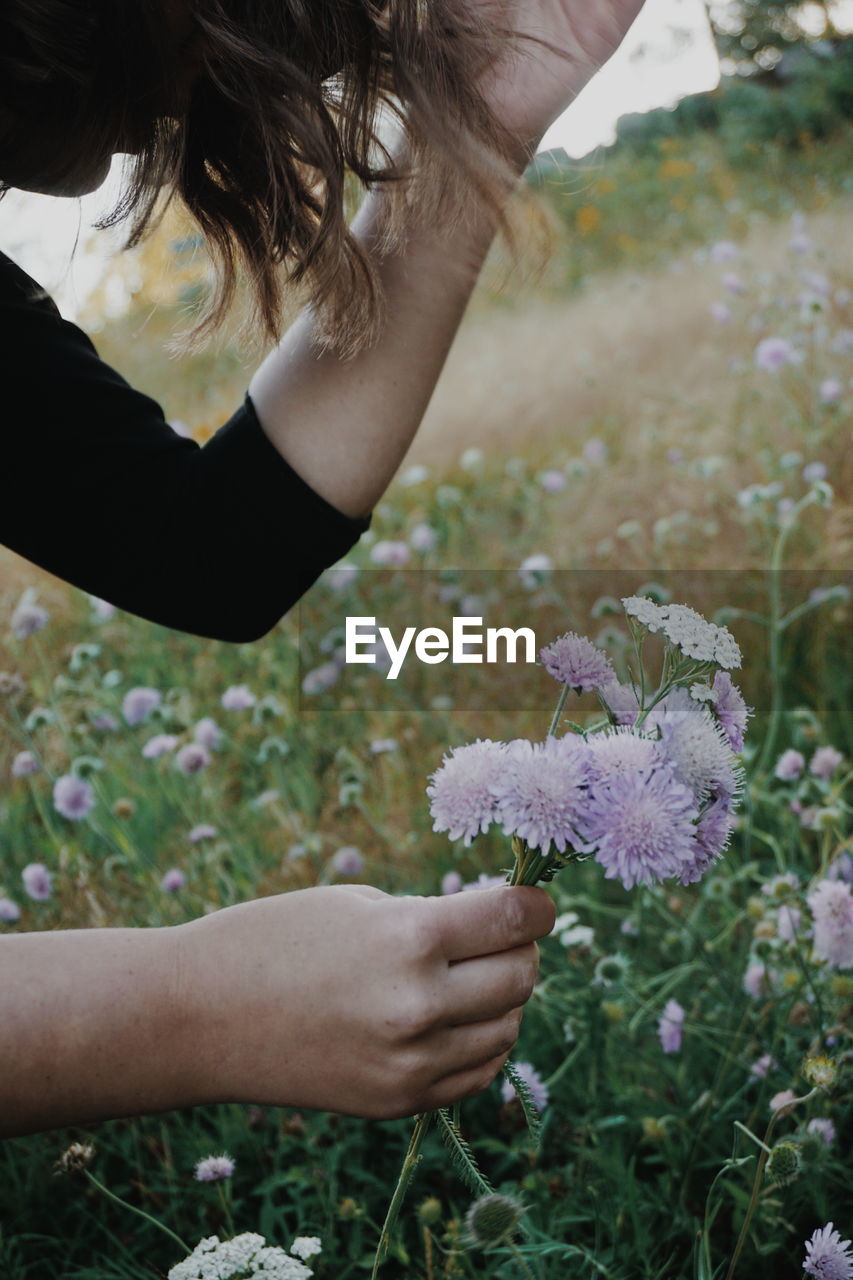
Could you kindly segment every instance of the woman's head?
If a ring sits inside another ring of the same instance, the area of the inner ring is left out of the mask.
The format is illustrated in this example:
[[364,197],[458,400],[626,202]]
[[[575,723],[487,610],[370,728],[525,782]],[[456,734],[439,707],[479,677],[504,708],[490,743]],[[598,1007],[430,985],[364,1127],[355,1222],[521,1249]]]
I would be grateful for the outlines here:
[[502,135],[474,86],[476,77],[501,51],[509,34],[473,14],[461,23],[462,0],[122,0],[5,0],[0,15],[0,195],[11,186],[63,195],[81,195],[101,184],[114,153],[131,153],[122,198],[100,227],[132,218],[127,248],[156,226],[167,201],[176,192],[203,231],[218,270],[216,292],[205,315],[174,349],[191,350],[217,331],[234,301],[239,269],[248,279],[254,309],[240,336],[276,340],[287,284],[304,284],[327,342],[346,356],[375,335],[382,313],[374,264],[347,229],[344,201],[348,171],[363,184],[388,181],[387,245],[402,235],[408,202],[401,175],[376,135],[377,108],[384,104],[405,128],[418,189],[413,202],[421,216],[451,220],[462,211],[473,184],[497,209],[512,140]]

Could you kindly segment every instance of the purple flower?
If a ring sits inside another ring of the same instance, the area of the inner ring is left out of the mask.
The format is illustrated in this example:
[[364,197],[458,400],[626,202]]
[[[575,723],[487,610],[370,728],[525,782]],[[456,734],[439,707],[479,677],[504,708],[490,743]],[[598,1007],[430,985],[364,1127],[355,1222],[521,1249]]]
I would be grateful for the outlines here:
[[392,738],[375,739],[370,742],[369,747],[371,754],[376,755],[394,752],[398,750],[398,743],[396,739]]
[[832,859],[827,869],[826,878],[834,880],[842,880],[853,885],[853,856],[850,852],[843,850]]
[[53,800],[56,810],[64,817],[70,820],[78,820],[84,818],[95,804],[95,793],[90,783],[74,774],[68,774],[57,779],[53,789]]
[[198,721],[193,729],[193,740],[209,750],[214,750],[218,747],[222,737],[222,731],[213,719],[208,716]]
[[848,1251],[853,1247],[850,1240],[842,1239],[830,1220],[824,1227],[815,1230],[809,1240],[805,1242],[806,1258],[802,1269],[817,1280],[850,1280],[853,1275],[853,1255]]
[[433,527],[422,522],[413,528],[409,536],[409,543],[412,549],[422,554],[430,553],[437,545],[437,533]]
[[135,687],[127,692],[122,702],[122,712],[127,724],[131,726],[135,726],[145,721],[152,711],[160,705],[162,695],[156,690],[149,687]]
[[568,632],[540,650],[540,657],[546,669],[555,679],[579,692],[597,689],[613,680],[615,676],[610,660],[604,651],[593,644],[589,639],[572,632]]
[[797,363],[802,359],[801,353],[794,348],[792,344],[785,339],[778,337],[769,337],[760,341],[755,351],[755,363],[757,368],[770,372],[776,372],[785,366]]
[[32,752],[26,750],[17,754],[13,759],[11,770],[12,777],[22,777],[31,775],[39,772],[41,767],[35,756]]
[[142,755],[147,759],[158,758],[174,749],[178,742],[178,736],[164,733],[155,735],[142,746]]
[[628,727],[620,727],[590,735],[588,742],[590,769],[590,779],[593,784],[610,782],[617,776],[661,766],[666,764],[657,740],[635,731]]
[[816,956],[827,961],[831,965],[841,969],[853,967],[853,893],[849,884],[840,880],[822,879],[807,899],[814,921],[814,931],[813,948]]
[[743,989],[755,999],[771,994],[772,988],[778,977],[777,971],[773,969],[768,969],[763,963],[757,962],[748,966],[744,974],[743,983]]
[[680,1050],[682,1039],[683,1022],[685,1011],[676,999],[670,999],[667,1003],[661,1016],[658,1021],[658,1034],[664,1052],[669,1054]]
[[828,473],[827,465],[819,461],[815,461],[806,465],[803,469],[802,476],[804,481],[809,484],[825,480]]
[[818,1134],[821,1138],[826,1146],[830,1146],[836,1137],[836,1130],[833,1122],[830,1118],[822,1117],[815,1117],[807,1123],[807,1132]]
[[496,819],[501,822],[505,835],[516,835],[545,855],[552,843],[560,852],[577,841],[577,825],[585,800],[585,785],[589,769],[589,752],[582,740],[573,736],[561,738],[550,737],[543,743],[532,743],[525,739],[516,740],[507,747],[502,770],[491,787],[494,798]]
[[49,899],[52,891],[52,875],[42,863],[31,863],[22,870],[22,879],[25,891],[30,898],[40,901]]
[[182,888],[186,883],[186,876],[183,871],[177,868],[173,868],[165,872],[160,882],[162,890],[166,892],[174,892]]
[[116,606],[100,598],[89,594],[89,600],[92,608],[94,620],[98,622],[106,621],[112,618],[116,611]]
[[312,696],[325,691],[337,681],[340,675],[340,669],[335,662],[329,661],[308,672],[301,683],[302,692],[307,695]]
[[695,859],[695,825],[698,809],[691,791],[676,779],[667,767],[639,772],[617,774],[605,785],[593,785],[581,815],[581,834],[588,848],[595,851],[596,860],[605,868],[605,879],[619,878],[627,890],[637,883],[650,883],[678,873]]
[[752,709],[748,708],[738,687],[732,681],[728,671],[718,670],[713,681],[712,689],[716,696],[714,711],[732,750],[738,752],[742,751],[748,716],[752,715]]
[[771,1069],[775,1069],[777,1065],[772,1057],[769,1053],[765,1053],[756,1060],[752,1065],[750,1069],[750,1077],[757,1079],[766,1077]]
[[550,469],[541,473],[537,479],[542,489],[547,493],[556,493],[565,489],[567,484],[567,479],[564,473],[555,469]]
[[50,617],[46,610],[25,598],[15,609],[10,620],[10,625],[13,632],[18,639],[24,639],[47,626]]
[[455,870],[451,870],[444,875],[441,882],[441,891],[442,895],[449,895],[462,891],[462,878],[459,872]]
[[781,1091],[774,1095],[770,1100],[768,1104],[772,1112],[780,1112],[784,1114],[790,1103],[794,1101],[797,1096],[791,1088]]
[[678,780],[690,787],[698,801],[706,799],[709,795],[723,793],[734,796],[740,784],[740,775],[728,741],[723,730],[704,707],[692,700],[685,689],[676,689],[648,717],[648,723],[657,725],[660,731],[662,749]]
[[195,826],[191,829],[188,835],[188,840],[192,843],[196,843],[202,840],[216,837],[218,833],[218,829],[210,824],[204,823]]
[[841,400],[844,390],[843,385],[841,381],[835,378],[829,378],[822,381],[819,388],[819,396],[821,404],[832,405],[837,403]]
[[218,1155],[212,1155],[197,1162],[194,1175],[196,1180],[204,1182],[210,1182],[223,1180],[232,1176],[235,1168],[235,1163],[231,1157],[226,1154]]
[[603,684],[598,690],[598,694],[606,704],[618,725],[633,725],[636,721],[639,711],[639,704],[632,687],[628,684],[619,683],[618,680],[612,679]]
[[[512,1064],[516,1072],[532,1094],[536,1108],[541,1112],[547,1104],[549,1099],[549,1090],[537,1071],[530,1062],[516,1062]],[[516,1097],[516,1092],[514,1087],[508,1079],[504,1078],[501,1088],[502,1098],[506,1103]]]
[[346,846],[337,850],[330,861],[331,867],[336,874],[348,877],[358,876],[362,873],[364,865],[364,856],[356,846]]
[[815,751],[809,765],[809,772],[816,777],[827,779],[835,772],[844,759],[844,755],[832,746],[824,746]]
[[237,711],[249,709],[255,705],[256,698],[247,685],[243,684],[235,686],[231,686],[222,694],[221,704],[224,709]]
[[709,254],[710,261],[717,265],[727,264],[736,259],[739,253],[738,245],[730,241],[720,241],[712,245]]
[[20,917],[20,909],[14,901],[6,896],[0,896],[0,922],[9,923],[15,923]]
[[373,563],[382,567],[401,567],[407,563],[410,557],[410,549],[407,543],[402,541],[380,540],[371,548],[370,558]]
[[453,749],[444,757],[441,765],[432,776],[426,790],[430,800],[430,811],[434,820],[433,831],[446,831],[450,840],[462,839],[469,846],[476,835],[486,831],[495,818],[495,799],[492,790],[504,767],[506,744],[487,739]]
[[777,778],[784,781],[791,781],[799,777],[805,764],[805,759],[801,753],[793,749],[789,749],[782,753],[775,766],[774,773]]
[[777,934],[782,941],[790,944],[795,941],[801,917],[801,911],[795,906],[784,904],[779,908],[777,915]]
[[92,724],[94,729],[103,732],[115,732],[120,727],[117,719],[110,714],[105,712],[95,714],[92,718]]
[[199,743],[194,742],[183,745],[177,753],[174,760],[175,767],[185,774],[194,774],[206,768],[211,762],[211,757],[206,748]]
[[679,881],[683,885],[695,883],[719,857],[728,843],[733,827],[733,819],[731,813],[731,798],[724,792],[715,797],[701,814],[696,825],[696,838],[695,855],[692,863],[682,868]]
[[336,592],[341,592],[347,589],[357,578],[360,571],[357,565],[349,562],[342,561],[338,565],[328,568],[323,575],[322,580],[330,589]]

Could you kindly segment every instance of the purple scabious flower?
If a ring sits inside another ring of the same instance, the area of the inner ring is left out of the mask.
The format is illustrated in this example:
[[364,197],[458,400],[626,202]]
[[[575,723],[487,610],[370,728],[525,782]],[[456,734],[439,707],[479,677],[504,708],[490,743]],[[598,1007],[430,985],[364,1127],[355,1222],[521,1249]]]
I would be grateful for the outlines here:
[[830,1118],[824,1117],[815,1117],[807,1123],[807,1132],[818,1134],[826,1146],[830,1146],[836,1137],[836,1130],[833,1122]]
[[554,469],[548,469],[538,475],[538,481],[542,489],[547,493],[553,494],[561,491],[565,489],[568,483],[565,474],[561,471]]
[[494,820],[496,804],[492,789],[505,766],[506,744],[486,739],[453,749],[443,757],[442,764],[431,777],[426,791],[430,799],[430,813],[434,820],[433,831],[446,831],[450,840],[463,839],[468,846],[478,833],[485,832]]
[[798,363],[802,358],[801,354],[790,342],[783,338],[772,336],[760,341],[755,350],[754,356],[756,367],[764,371],[775,372],[786,366]]
[[652,769],[665,763],[658,741],[627,726],[592,734],[587,741],[589,753],[590,783],[608,783],[615,777],[623,774]]
[[214,750],[219,746],[222,736],[222,731],[213,719],[208,716],[198,721],[192,731],[193,740],[209,750]]
[[407,563],[410,557],[410,547],[405,541],[380,540],[371,548],[370,558],[373,563],[382,567],[402,567]]
[[749,1073],[751,1078],[757,1079],[766,1077],[771,1069],[775,1069],[777,1065],[775,1061],[769,1053],[765,1053],[758,1058],[752,1065]]
[[221,698],[221,704],[224,709],[237,711],[249,709],[255,705],[256,698],[246,684],[227,687]]
[[7,923],[13,923],[19,920],[21,912],[17,904],[7,896],[0,896],[0,922]]
[[579,692],[596,689],[615,679],[615,673],[610,660],[606,653],[587,638],[572,632],[567,632],[540,650],[540,657],[546,669],[555,679]]
[[635,723],[639,713],[639,703],[632,687],[628,684],[623,684],[614,679],[602,685],[598,690],[599,697],[604,701],[618,725],[629,726]]
[[714,707],[716,716],[732,750],[739,753],[743,748],[747,721],[753,710],[747,706],[739,689],[732,681],[728,671],[718,670],[713,681],[712,690],[716,696]]
[[147,759],[158,758],[174,749],[178,742],[178,736],[164,733],[155,735],[142,746],[142,755]]
[[853,1255],[849,1252],[853,1245],[850,1240],[843,1240],[831,1221],[823,1227],[815,1230],[809,1240],[805,1242],[806,1258],[803,1264],[803,1271],[819,1280],[851,1280],[853,1276]]
[[658,1021],[658,1035],[664,1052],[668,1054],[679,1051],[681,1047],[683,1026],[685,1011],[676,999],[670,999],[667,1003],[661,1016]]
[[52,875],[42,863],[31,863],[22,870],[22,879],[25,891],[31,899],[41,901],[49,899],[52,891]]
[[799,777],[805,765],[805,759],[801,753],[793,749],[787,749],[777,760],[774,770],[775,777],[784,781],[792,781]]
[[103,732],[115,732],[119,727],[119,721],[109,713],[105,712],[96,713],[92,718],[92,725],[94,729]]
[[[512,1063],[515,1070],[530,1091],[537,1109],[541,1112],[547,1104],[550,1096],[548,1088],[532,1064],[525,1061]],[[508,1079],[504,1078],[501,1088],[503,1101],[508,1102],[517,1096],[514,1087]]]
[[160,884],[163,891],[168,892],[175,892],[186,885],[186,876],[184,872],[177,868],[173,868],[166,871],[161,880]]
[[203,823],[195,826],[191,829],[188,835],[188,840],[192,843],[197,843],[204,839],[213,838],[218,835],[218,829],[214,826],[208,823]]
[[801,911],[795,906],[784,904],[777,911],[777,934],[783,942],[790,944],[795,942],[801,918]]
[[46,610],[31,601],[23,600],[15,609],[10,620],[10,628],[18,639],[24,639],[42,629],[48,624],[50,616]]
[[772,994],[772,988],[779,976],[775,969],[768,969],[766,965],[760,962],[748,965],[743,978],[743,989],[755,999]]
[[398,750],[399,745],[396,739],[392,738],[386,738],[384,739],[375,739],[370,741],[369,748],[371,754],[376,755],[392,753]]
[[175,767],[185,774],[192,774],[200,772],[211,763],[211,757],[206,748],[199,743],[193,742],[184,745],[177,753],[174,760]]
[[545,855],[552,843],[559,852],[578,841],[577,826],[586,798],[585,786],[589,770],[589,750],[581,739],[571,736],[560,738],[550,737],[542,743],[532,743],[525,739],[515,740],[507,747],[502,769],[491,788],[495,803],[495,814],[506,835],[516,835]]
[[637,883],[650,883],[678,873],[695,858],[695,824],[699,809],[690,790],[675,778],[669,768],[656,768],[641,772],[617,774],[608,784],[592,785],[581,814],[580,833],[587,849],[594,850],[596,859],[605,869],[605,879],[619,878],[627,890]]
[[302,692],[310,696],[324,692],[336,682],[340,675],[340,668],[335,662],[329,661],[309,671],[304,678],[301,685]]
[[827,779],[835,772],[844,759],[844,754],[831,746],[825,746],[816,750],[809,764],[809,772],[816,777]]
[[822,879],[807,899],[814,921],[814,931],[813,948],[816,956],[833,966],[841,969],[853,967],[853,896],[850,885],[843,881]]
[[11,775],[16,778],[27,776],[40,772],[41,767],[36,757],[31,751],[26,750],[17,754],[13,759],[11,769]]
[[780,1091],[769,1100],[769,1107],[772,1112],[782,1112],[795,1100],[796,1095],[791,1088]]
[[356,846],[344,846],[336,851],[330,861],[330,866],[336,874],[349,877],[361,875],[364,867],[364,856]]
[[719,857],[727,845],[734,825],[731,809],[731,797],[722,792],[713,798],[700,815],[696,825],[696,840],[693,862],[682,869],[679,881],[683,886],[698,881]]
[[122,704],[122,713],[127,724],[134,727],[146,720],[153,710],[161,704],[161,694],[153,688],[141,686],[130,690],[125,694]]
[[74,774],[67,774],[57,779],[53,789],[53,802],[56,809],[62,816],[70,820],[77,820],[85,818],[95,804],[95,794],[90,782]]
[[449,895],[462,891],[462,878],[460,873],[456,870],[451,870],[444,875],[441,882],[441,891],[442,895]]
[[235,1167],[235,1163],[231,1157],[226,1154],[218,1155],[212,1155],[197,1162],[194,1174],[196,1180],[206,1182],[220,1181],[232,1177]]
[[438,535],[433,527],[425,523],[420,523],[413,528],[409,536],[409,545],[416,551],[422,554],[427,554],[433,550],[437,544]]
[[658,727],[662,749],[677,778],[691,789],[700,803],[714,794],[725,793],[732,796],[739,790],[742,778],[725,734],[706,709],[692,700],[685,689],[675,689],[650,714],[648,721]]

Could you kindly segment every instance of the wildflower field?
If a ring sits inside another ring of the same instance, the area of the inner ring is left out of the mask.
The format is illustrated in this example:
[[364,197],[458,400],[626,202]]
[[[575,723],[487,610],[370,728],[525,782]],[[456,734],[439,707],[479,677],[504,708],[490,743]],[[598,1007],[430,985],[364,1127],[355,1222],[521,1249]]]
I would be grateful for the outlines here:
[[[853,259],[847,135],[797,159],[798,186],[771,163],[733,171],[709,151],[682,156],[666,145],[642,173],[648,233],[632,239],[618,160],[566,214],[552,197],[564,239],[548,279],[495,298],[488,278],[475,298],[414,449],[357,547],[263,641],[235,646],[166,631],[68,587],[0,552],[0,931],[174,925],[253,897],[349,881],[418,896],[473,891],[501,880],[544,881],[558,909],[509,1071],[484,1092],[435,1117],[379,1122],[283,1107],[225,1104],[0,1142],[0,1275],[5,1280],[108,1280],[293,1277],[699,1280],[853,1277],[853,884],[850,645],[853,610]],[[342,661],[345,617],[373,615],[393,632],[439,611],[536,631],[538,661],[524,668],[408,664],[392,682],[387,652],[352,670]],[[138,334],[145,307],[95,333],[98,349],[200,441],[240,402],[246,372],[234,356],[194,358],[187,382]]]

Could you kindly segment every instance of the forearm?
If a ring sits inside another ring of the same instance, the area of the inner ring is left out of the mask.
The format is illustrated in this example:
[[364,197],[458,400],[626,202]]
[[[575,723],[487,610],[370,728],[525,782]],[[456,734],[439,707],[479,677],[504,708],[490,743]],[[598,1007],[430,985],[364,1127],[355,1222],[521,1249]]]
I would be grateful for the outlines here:
[[4,1029],[0,1051],[0,1138],[110,1118],[153,1113],[193,1104],[192,1039],[195,1028],[188,1012],[181,962],[181,926],[172,928],[131,928],[36,932],[0,938],[0,1020]]
[[[255,373],[248,389],[265,433],[288,462],[324,498],[348,516],[366,516],[389,484],[419,427],[457,331],[496,230],[493,214],[478,204],[464,224],[447,233],[414,227],[404,249],[383,259],[378,268],[387,304],[387,320],[376,344],[346,362],[330,352],[318,357],[311,347],[312,313],[308,307]],[[351,226],[352,232],[369,248],[374,244],[384,196],[381,188],[368,194]]]

